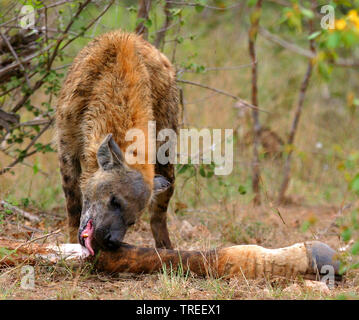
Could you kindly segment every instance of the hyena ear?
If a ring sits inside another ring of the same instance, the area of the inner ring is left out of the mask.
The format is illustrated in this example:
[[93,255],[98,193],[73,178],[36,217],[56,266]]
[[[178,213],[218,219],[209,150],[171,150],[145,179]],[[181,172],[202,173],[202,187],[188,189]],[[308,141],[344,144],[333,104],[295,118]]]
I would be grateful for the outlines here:
[[171,184],[166,178],[161,175],[155,175],[154,180],[153,191],[155,195],[163,192],[168,189],[171,185]]
[[109,133],[102,142],[98,150],[97,155],[97,160],[100,167],[104,170],[108,170],[112,169],[115,165],[123,165],[124,158],[122,152],[120,148],[114,140],[112,136],[112,133]]

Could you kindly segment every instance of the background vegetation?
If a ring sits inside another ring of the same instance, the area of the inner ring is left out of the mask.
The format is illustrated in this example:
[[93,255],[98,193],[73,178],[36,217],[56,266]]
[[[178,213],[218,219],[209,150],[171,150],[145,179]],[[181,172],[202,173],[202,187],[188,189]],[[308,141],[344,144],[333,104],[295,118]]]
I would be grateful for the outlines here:
[[[345,248],[342,255],[346,268],[351,270],[348,282],[328,296],[339,297],[355,297],[358,293],[357,256],[359,252],[358,232],[359,188],[359,48],[359,1],[242,0],[144,1],[12,1],[0,0],[0,198],[4,209],[0,213],[0,235],[30,238],[58,227],[64,228],[63,240],[66,241],[64,200],[55,150],[53,143],[53,120],[57,96],[68,67],[80,49],[97,35],[117,28],[141,33],[165,53],[176,66],[179,86],[182,92],[181,121],[183,127],[234,128],[235,166],[231,176],[213,176],[213,165],[187,165],[178,167],[175,193],[169,213],[170,233],[177,247],[195,248],[231,244],[256,243],[269,247],[278,247],[310,239],[324,240],[336,248]],[[241,283],[230,284],[215,280],[204,282],[161,275],[154,279],[139,280],[138,291],[121,293],[120,297],[146,297],[148,281],[163,287],[156,297],[196,297],[235,298],[286,297],[280,286],[254,283],[245,294]],[[57,297],[73,298],[83,296],[73,282],[77,275],[56,270],[49,281],[56,281],[57,277],[69,279],[69,287],[56,288]],[[33,29],[23,30],[18,25],[21,7],[30,3],[36,10],[36,23]],[[128,235],[128,241],[144,245],[153,245],[148,226],[141,223]],[[3,297],[25,293],[16,291],[18,280],[16,272],[10,272],[4,281]],[[333,29],[322,29],[321,22],[327,12],[320,12],[324,5],[333,6],[335,17]],[[10,208],[10,204],[42,217],[41,222],[29,222]],[[299,297],[314,297],[306,291]],[[98,279],[91,278],[96,288]],[[10,282],[14,286],[12,291],[7,287]],[[186,288],[185,294],[178,288]]]

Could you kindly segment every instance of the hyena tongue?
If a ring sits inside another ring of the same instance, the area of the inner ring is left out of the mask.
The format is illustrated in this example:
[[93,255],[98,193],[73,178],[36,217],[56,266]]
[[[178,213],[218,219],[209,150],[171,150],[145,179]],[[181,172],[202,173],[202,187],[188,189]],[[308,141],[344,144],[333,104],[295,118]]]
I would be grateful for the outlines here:
[[94,256],[94,251],[91,245],[93,237],[94,227],[93,229],[92,219],[90,219],[87,224],[86,227],[81,234],[81,237],[84,238],[84,242],[86,247],[92,256]]

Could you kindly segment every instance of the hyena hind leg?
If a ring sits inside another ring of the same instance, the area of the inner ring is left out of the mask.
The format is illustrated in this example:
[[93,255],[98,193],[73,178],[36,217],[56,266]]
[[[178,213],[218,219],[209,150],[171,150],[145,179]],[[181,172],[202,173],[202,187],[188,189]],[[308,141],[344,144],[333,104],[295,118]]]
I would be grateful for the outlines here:
[[151,229],[153,236],[155,240],[155,244],[157,248],[164,248],[171,249],[173,248],[170,240],[167,225],[167,210],[169,202],[173,194],[174,190],[173,184],[175,179],[174,174],[174,167],[170,164],[166,165],[162,165],[156,164],[156,173],[161,175],[171,182],[171,186],[165,191],[157,195],[151,203],[150,208],[150,221]]
[[71,243],[78,243],[78,231],[79,227],[82,208],[82,196],[81,191],[79,185],[79,180],[81,172],[80,162],[75,158],[65,154],[66,153],[59,153],[60,170],[62,178],[62,185],[66,200],[66,206],[68,218],[69,238]]

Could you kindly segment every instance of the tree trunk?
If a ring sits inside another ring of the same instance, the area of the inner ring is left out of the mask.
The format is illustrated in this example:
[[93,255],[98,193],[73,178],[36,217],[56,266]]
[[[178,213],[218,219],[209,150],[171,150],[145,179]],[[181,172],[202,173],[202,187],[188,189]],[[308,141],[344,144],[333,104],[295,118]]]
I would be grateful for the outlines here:
[[[255,205],[261,205],[260,184],[260,166],[258,149],[260,144],[260,131],[261,127],[259,119],[259,113],[257,109],[252,109],[253,133],[253,148],[252,171],[252,188],[255,195],[253,200]],[[257,61],[255,44],[256,38],[258,31],[259,23],[261,12],[262,0],[259,0],[257,3],[255,8],[251,15],[251,26],[249,30],[249,51],[252,62],[252,103],[254,106],[258,106],[258,99],[257,76]]]
[[171,18],[171,14],[169,9],[171,8],[171,4],[169,0],[166,0],[166,3],[164,7],[165,19],[164,23],[161,29],[157,31],[157,35],[155,41],[154,40],[154,45],[159,49],[163,50],[163,48],[166,32],[170,24]]
[[[298,102],[295,112],[293,121],[291,127],[287,142],[287,146],[289,146],[289,150],[286,159],[283,170],[283,178],[282,183],[280,187],[277,203],[282,205],[285,201],[285,195],[289,185],[291,169],[291,163],[294,145],[295,136],[297,131],[298,126],[302,112],[305,97],[309,84],[313,69],[313,58],[311,58],[308,63],[307,70],[305,75],[301,84]],[[314,40],[310,40],[310,49],[313,54],[315,54]],[[313,20],[310,20],[309,24],[310,34],[314,33],[313,32]],[[316,7],[312,5],[314,8]]]
[[[139,0],[139,6],[138,13],[137,17],[141,19],[148,20],[151,6],[151,0]],[[148,30],[144,23],[144,21],[141,21],[136,27],[135,32],[138,34],[143,36],[143,38],[147,40],[148,38]]]

